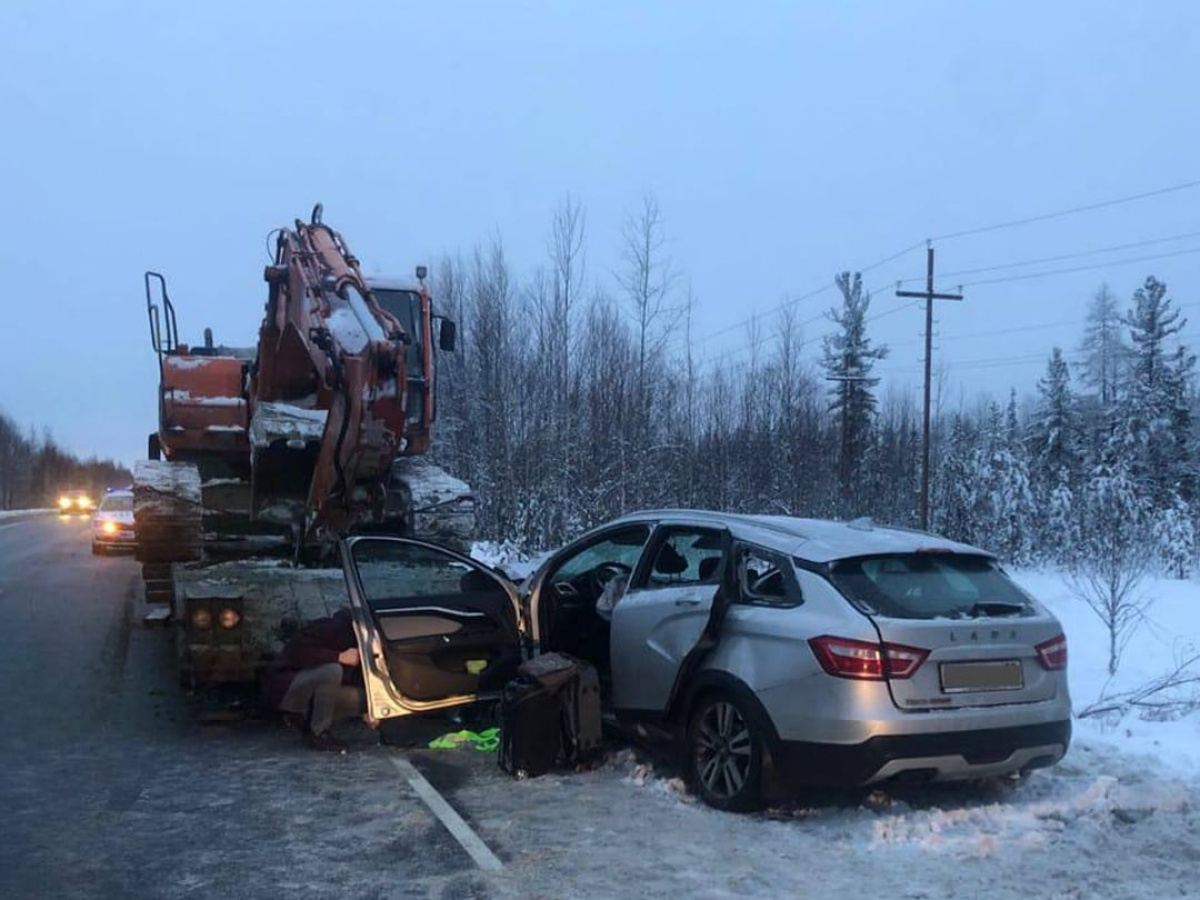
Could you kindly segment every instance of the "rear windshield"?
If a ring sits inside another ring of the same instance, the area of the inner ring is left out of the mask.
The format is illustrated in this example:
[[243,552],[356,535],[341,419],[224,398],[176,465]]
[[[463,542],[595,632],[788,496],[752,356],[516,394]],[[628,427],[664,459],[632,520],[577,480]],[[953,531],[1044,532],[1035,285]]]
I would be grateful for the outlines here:
[[1021,615],[1034,612],[1029,598],[987,557],[958,554],[915,553],[865,557],[835,561],[830,568],[831,581],[849,599],[867,612],[887,617],[913,619],[948,618],[974,618],[986,616]]
[[108,512],[131,512],[133,509],[133,499],[131,495],[109,495],[104,498],[100,505],[100,510]]

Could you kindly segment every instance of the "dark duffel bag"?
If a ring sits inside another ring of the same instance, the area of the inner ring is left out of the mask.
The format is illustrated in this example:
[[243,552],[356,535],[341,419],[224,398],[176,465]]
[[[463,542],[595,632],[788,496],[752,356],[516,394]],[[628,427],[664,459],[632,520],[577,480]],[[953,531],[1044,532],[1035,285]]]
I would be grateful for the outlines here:
[[518,778],[539,776],[562,764],[565,759],[563,710],[560,701],[536,681],[520,678],[508,683],[502,691],[500,706],[500,720],[501,738],[499,752],[499,765],[505,771]]

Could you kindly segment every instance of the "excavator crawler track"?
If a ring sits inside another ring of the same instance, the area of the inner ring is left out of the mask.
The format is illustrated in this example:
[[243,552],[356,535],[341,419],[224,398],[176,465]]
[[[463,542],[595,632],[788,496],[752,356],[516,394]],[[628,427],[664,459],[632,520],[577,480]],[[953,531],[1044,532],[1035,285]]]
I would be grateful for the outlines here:
[[393,463],[389,479],[387,505],[391,521],[403,523],[396,530],[405,535],[441,544],[463,552],[469,552],[476,525],[476,505],[474,496],[467,484],[422,457],[403,457]]

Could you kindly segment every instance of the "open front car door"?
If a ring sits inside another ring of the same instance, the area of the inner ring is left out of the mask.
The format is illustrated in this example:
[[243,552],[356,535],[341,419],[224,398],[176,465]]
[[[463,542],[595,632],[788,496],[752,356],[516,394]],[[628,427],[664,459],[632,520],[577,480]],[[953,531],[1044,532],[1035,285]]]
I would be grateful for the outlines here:
[[341,541],[340,549],[361,656],[369,714],[378,720],[471,703],[483,695],[495,693],[514,675],[521,659],[519,596],[514,585],[494,571],[468,557],[431,543],[406,538],[352,537]]

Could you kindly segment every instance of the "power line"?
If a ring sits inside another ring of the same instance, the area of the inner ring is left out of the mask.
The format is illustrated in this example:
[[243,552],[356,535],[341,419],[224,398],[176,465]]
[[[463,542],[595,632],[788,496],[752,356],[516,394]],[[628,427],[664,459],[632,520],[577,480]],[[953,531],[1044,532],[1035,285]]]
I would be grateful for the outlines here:
[[[1017,268],[1044,263],[1054,262],[1108,253],[1191,238],[1200,236],[1200,230],[1186,233],[1090,250],[994,265],[953,271],[943,273],[944,278]],[[897,284],[920,282],[923,278],[914,277],[898,280]]]
[[[1045,362],[1049,357],[1049,353],[1040,353],[976,359],[950,364],[951,369],[964,369],[987,368],[1018,363],[1037,362]],[[885,370],[890,368],[894,372],[899,371],[903,372],[917,370],[923,366],[922,361],[890,366],[882,366]],[[883,375],[877,370],[873,370],[873,375]]]
[[[1085,324],[1087,318],[1076,318],[1064,319],[1032,325],[984,331],[970,332],[942,335],[943,339],[949,341],[960,341],[978,338],[987,338],[1012,334],[1043,331],[1066,326]],[[908,346],[919,342],[919,338],[888,343],[889,348]],[[1181,310],[1200,306],[1200,301],[1189,301],[1178,303],[1174,303],[1174,307]],[[898,307],[902,309],[907,307]]]
[[964,283],[961,287],[966,287],[1035,279],[1039,278],[1090,270],[1110,268],[1134,263],[1164,259],[1193,254],[1200,253],[1200,247],[1196,247],[1167,253],[1149,255],[1121,260],[1116,260],[1088,265],[1049,270],[1040,272],[996,278]]
[[[1074,267],[1000,279],[992,279],[965,284],[963,287],[1030,279],[1080,271],[1115,266],[1154,259],[1200,253],[1200,248],[1191,248],[1187,250],[1079,267]],[[1040,331],[1085,322],[1085,317],[1026,326],[1020,326],[1004,329],[948,335],[942,337],[946,340],[960,340]],[[919,304],[908,302],[869,317],[864,321],[868,324],[913,308]],[[707,358],[708,363],[714,363],[733,356],[747,352],[748,347],[740,346]],[[825,312],[796,324],[800,328],[825,318]],[[917,343],[921,338],[889,343],[890,348],[907,346]],[[1185,309],[1200,305],[1200,300],[1175,304],[1178,309]],[[778,335],[770,334],[765,340],[772,340]],[[882,285],[877,291],[887,287]]]
[[[1046,330],[1067,325],[1078,325],[1087,321],[1086,317],[1008,329],[944,336],[945,340],[960,340],[978,337],[988,337],[1013,333]],[[994,357],[970,360],[952,364],[952,368],[959,369],[987,368],[1012,363],[1019,363],[1049,360],[1049,352],[1044,352],[1039,354],[1025,354],[1016,356]],[[916,370],[922,363],[918,362],[889,365],[890,361],[879,364],[881,368],[896,371]],[[1174,308],[1181,310],[1200,306],[1200,300],[1173,304]],[[917,343],[917,339],[889,344],[889,348]]]
[[[1084,320],[1076,318],[1060,320],[1054,322],[1003,329],[947,335],[943,336],[945,340],[967,340],[980,337],[990,337],[1045,330],[1052,328],[1078,324]],[[918,343],[919,339],[914,339],[891,343],[891,347],[905,346]]]
[[938,242],[1046,221],[1138,201],[1175,192],[1191,189],[1200,186],[1199,179],[1137,194],[1121,197],[1046,213],[948,233],[929,239],[934,242]]
[[[915,307],[916,303],[906,303],[865,319],[867,324]],[[749,349],[745,346],[739,346],[705,358],[709,364],[746,352]],[[802,329],[806,326],[826,318],[826,310],[794,324],[795,328]],[[730,331],[737,327],[745,326],[761,316],[756,315],[740,321],[732,326],[706,336],[711,337]],[[825,287],[789,302],[796,303],[833,288],[837,284],[830,284]],[[866,292],[870,296],[890,287],[897,282],[888,282]],[[918,244],[906,249],[903,253],[911,252],[922,244]],[[773,311],[780,311],[788,304],[783,304]],[[767,340],[773,340],[777,334],[768,335]],[[875,268],[884,263],[881,261],[870,268]],[[699,339],[693,341],[693,346],[701,342]],[[890,259],[898,258],[899,254],[894,254]],[[760,317],[765,317],[770,311]]]
[[[1051,212],[944,234],[930,239],[930,241],[945,241],[1054,219],[1138,201],[1189,189],[1200,186],[1200,179],[1197,179],[1137,194],[1120,197]],[[705,334],[693,340],[693,345],[698,345],[742,327],[754,319],[772,314],[822,294],[834,288],[835,284],[828,282],[794,298],[789,299],[768,310],[739,320],[732,324]],[[925,245],[927,241],[919,241],[863,267],[851,270],[862,274],[879,268],[904,256]],[[1092,251],[1082,255],[1106,252],[1114,252],[1116,248]],[[1196,235],[1183,235],[1173,238],[1163,238],[1162,242]],[[897,283],[909,282],[920,279],[905,279],[900,282],[891,282],[888,286]],[[965,271],[956,273],[947,273],[944,277],[969,273]],[[1057,261],[1048,257],[1044,262]],[[1139,244],[1133,244],[1125,249],[1130,249]],[[1028,264],[1037,264],[1031,260]],[[979,284],[992,282],[975,282]]]
[[[768,316],[835,289],[837,283],[832,280],[797,297],[790,298],[772,308],[739,320],[731,325],[710,332],[694,340],[693,344],[700,344],[744,326],[755,319]],[[865,267],[849,270],[862,274],[877,269],[906,255],[923,246],[925,242],[921,241],[874,262]],[[823,317],[824,313],[801,324],[805,324]]]

